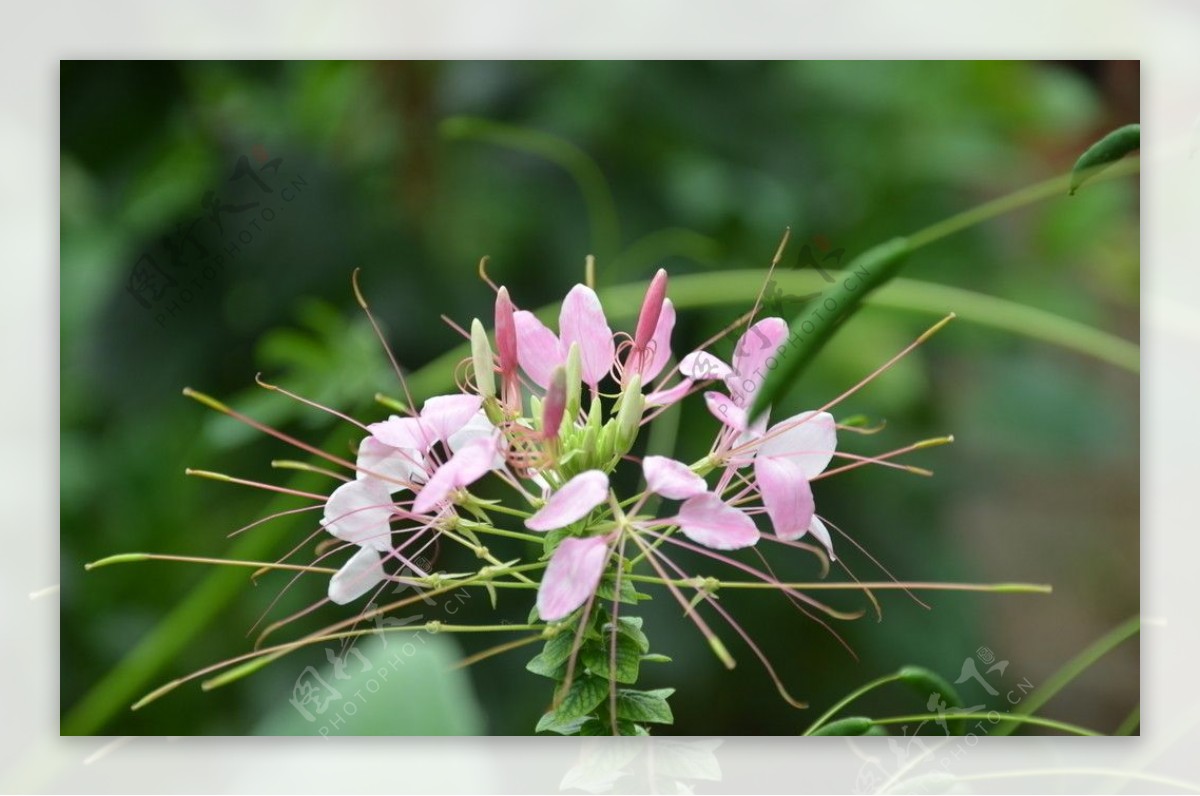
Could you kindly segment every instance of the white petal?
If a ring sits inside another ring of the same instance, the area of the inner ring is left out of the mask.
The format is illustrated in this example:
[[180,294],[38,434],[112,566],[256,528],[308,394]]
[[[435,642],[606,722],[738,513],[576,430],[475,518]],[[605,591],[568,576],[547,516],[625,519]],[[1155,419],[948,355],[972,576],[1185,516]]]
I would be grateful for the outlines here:
[[389,523],[393,510],[393,503],[386,484],[376,479],[368,478],[345,483],[332,493],[325,507],[323,524],[326,530],[334,536],[346,541],[384,551],[391,548],[391,531]]
[[797,466],[810,480],[823,471],[832,459],[836,446],[836,420],[827,412],[808,411],[796,415],[775,425],[767,432],[766,439],[759,448],[758,456],[783,457]]
[[385,576],[380,553],[370,547],[362,547],[332,576],[328,588],[329,599],[336,604],[344,605],[357,599],[383,580]]
[[830,535],[828,530],[822,521],[814,514],[808,529],[822,544],[827,550],[831,560],[836,560]]
[[402,482],[415,483],[424,481],[424,456],[416,449],[400,449],[386,445],[373,436],[367,436],[360,443],[356,464],[360,469],[355,473],[358,479],[375,478],[384,482],[389,492],[393,494],[406,488]]

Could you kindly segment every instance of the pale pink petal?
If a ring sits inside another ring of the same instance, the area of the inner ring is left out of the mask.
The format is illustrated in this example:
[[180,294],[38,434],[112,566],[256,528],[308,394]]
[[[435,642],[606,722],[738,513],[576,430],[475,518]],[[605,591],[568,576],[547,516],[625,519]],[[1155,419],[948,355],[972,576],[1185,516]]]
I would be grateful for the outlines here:
[[741,337],[735,349],[733,360],[733,372],[725,379],[731,394],[749,397],[755,394],[776,361],[777,349],[786,341],[788,334],[788,327],[782,319],[775,317],[759,320]]
[[752,463],[757,452],[757,447],[752,444],[763,436],[769,423],[770,407],[768,406],[738,437],[732,447],[729,457],[729,463],[736,468],[746,467]]
[[672,302],[667,298],[663,303],[655,330],[649,346],[648,359],[641,368],[642,380],[644,384],[649,382],[660,374],[671,357],[671,338],[676,320],[676,314]]
[[830,535],[828,530],[822,521],[815,515],[814,515],[810,523],[808,530],[820,541],[827,551],[831,560],[836,560]]
[[692,379],[688,378],[683,380],[678,384],[673,387],[663,390],[648,393],[645,397],[647,407],[658,407],[671,405],[684,398],[690,391],[694,383]]
[[480,410],[482,403],[482,396],[460,395],[437,396],[429,399],[424,403],[421,413],[421,421],[436,440],[444,441],[460,429]]
[[558,337],[529,311],[517,311],[513,316],[518,341],[517,352],[519,363],[531,380],[543,389],[548,386],[553,369],[565,361],[565,356],[560,346]]
[[695,351],[685,356],[679,363],[679,370],[683,375],[696,380],[705,380],[724,379],[732,373],[730,366],[715,356],[705,351]]
[[758,540],[759,534],[753,520],[741,510],[727,504],[714,494],[706,493],[687,499],[682,505],[675,520],[684,534],[693,541],[714,549],[729,550],[753,546]]
[[758,455],[776,458],[785,458],[798,467],[809,480],[824,470],[831,460],[836,447],[836,422],[831,413],[808,411],[796,415],[777,424],[768,431],[767,437],[759,448]]
[[497,448],[497,438],[490,436],[477,439],[466,445],[433,473],[426,485],[419,491],[414,501],[412,511],[417,514],[426,514],[448,498],[453,491],[467,487],[483,476],[492,468]]
[[383,580],[385,576],[379,552],[369,547],[362,547],[332,576],[328,588],[329,599],[335,604],[344,605],[357,599]]
[[584,285],[575,285],[565,298],[561,308],[559,323],[562,353],[568,352],[572,343],[578,343],[580,347],[583,381],[594,387],[608,374],[612,367],[615,355],[615,344],[600,302],[594,291]]
[[356,473],[358,479],[373,478],[384,481],[390,494],[406,488],[405,483],[419,483],[425,479],[423,455],[417,450],[395,448],[385,444],[373,436],[367,436],[360,442],[356,464],[359,469]]
[[786,540],[794,540],[807,533],[815,507],[810,485],[802,470],[788,460],[765,457],[760,454],[754,461],[756,483],[777,536]]
[[423,452],[428,450],[435,440],[430,434],[428,429],[419,418],[393,415],[387,420],[371,424],[366,427],[376,439],[392,448],[413,449]]
[[[463,427],[449,436],[447,440],[447,444],[452,453],[456,453],[464,447],[475,440],[487,437],[495,437],[497,429],[487,417],[481,409]],[[498,469],[504,466],[505,458],[498,446],[492,464],[492,469]]]
[[539,615],[544,621],[551,622],[563,619],[584,603],[595,591],[601,579],[609,554],[607,542],[604,537],[579,538],[571,537],[563,540],[555,550],[543,576],[537,597],[537,607]]
[[583,518],[594,508],[604,502],[607,496],[609,480],[606,474],[598,470],[591,470],[576,475],[551,496],[547,503],[537,512],[525,521],[525,526],[531,530],[546,531],[564,527]]
[[735,404],[733,400],[722,393],[710,391],[703,394],[710,412],[725,425],[738,431],[745,431],[747,422],[746,411]]
[[707,486],[704,479],[683,463],[667,457],[651,455],[643,459],[643,470],[649,491],[673,500],[684,500],[706,492]]
[[324,512],[323,525],[330,534],[342,540],[384,551],[391,548],[391,532],[389,521],[393,512],[393,503],[386,484],[376,479],[368,478],[346,483],[336,489],[329,497]]

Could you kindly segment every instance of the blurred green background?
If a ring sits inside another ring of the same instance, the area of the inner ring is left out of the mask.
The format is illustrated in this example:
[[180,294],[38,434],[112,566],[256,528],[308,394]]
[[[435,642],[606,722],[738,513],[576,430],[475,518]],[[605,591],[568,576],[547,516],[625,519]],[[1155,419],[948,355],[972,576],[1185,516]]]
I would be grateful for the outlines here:
[[[799,269],[802,251],[854,253],[1065,169],[1097,135],[1138,118],[1137,63],[910,62],[254,63],[63,62],[61,72],[61,704],[64,734],[220,734],[316,732],[288,702],[306,665],[333,677],[322,649],[305,650],[223,690],[188,686],[135,713],[128,704],[163,682],[251,649],[258,617],[281,618],[324,595],[325,578],[302,578],[273,606],[290,577],[152,561],[84,572],[83,563],[126,550],[223,557],[238,543],[247,557],[274,560],[314,530],[314,515],[290,516],[227,539],[229,532],[298,501],[183,475],[188,466],[280,483],[291,479],[269,461],[299,456],[292,449],[184,399],[187,385],[339,454],[357,437],[353,429],[253,385],[254,374],[368,421],[387,416],[373,394],[400,392],[349,286],[354,267],[405,369],[418,369],[459,342],[438,316],[490,318],[490,290],[475,277],[480,256],[525,308],[557,302],[582,275],[585,254],[596,254],[599,287],[647,279],[661,265],[677,275],[766,266],[786,226],[794,231],[784,270]],[[859,660],[777,595],[722,594],[722,600],[767,650],[792,691],[817,710],[791,710],[731,631],[721,631],[741,665],[727,673],[666,592],[640,607],[655,647],[675,662],[643,669],[646,687],[676,686],[674,734],[795,734],[847,690],[910,662],[955,678],[982,647],[1010,665],[993,682],[1041,681],[1096,637],[1138,611],[1138,375],[1038,341],[958,321],[838,410],[887,420],[882,434],[845,439],[856,452],[885,451],[931,435],[955,434],[956,444],[911,457],[938,472],[932,480],[876,468],[819,482],[818,506],[902,580],[1051,582],[1053,596],[928,594],[929,612],[897,592],[882,595],[884,618],[834,623]],[[1138,198],[1136,178],[1121,178],[1014,213],[919,251],[904,276],[1022,302],[1136,341],[1138,333]],[[451,673],[447,664],[502,639],[432,639],[341,733],[529,733],[548,702],[548,682],[522,670],[533,646]],[[818,405],[847,388],[930,326],[935,316],[869,307],[841,332],[775,416]],[[1110,733],[1138,702],[1137,643],[1120,648],[1048,705],[1044,714]],[[682,314],[675,349],[684,353],[748,308],[732,303]],[[716,425],[698,400],[682,409],[676,455],[685,459],[704,453]],[[920,694],[880,691],[861,710],[876,716],[925,710]],[[500,618],[523,623],[533,595],[514,590],[501,595]],[[870,561],[840,539],[842,557],[861,579],[883,579]],[[812,561],[773,554],[771,562],[792,577],[812,576]],[[454,619],[494,621],[482,594],[474,594]],[[1003,704],[972,681],[961,686],[969,704]],[[296,627],[313,628],[347,615],[328,606]],[[422,393],[453,388],[446,371],[418,382]],[[443,547],[437,565],[454,572],[472,562]],[[615,327],[630,328],[636,307],[610,308]],[[463,116],[508,125],[499,139]],[[830,600],[844,609],[867,605],[851,591]]]

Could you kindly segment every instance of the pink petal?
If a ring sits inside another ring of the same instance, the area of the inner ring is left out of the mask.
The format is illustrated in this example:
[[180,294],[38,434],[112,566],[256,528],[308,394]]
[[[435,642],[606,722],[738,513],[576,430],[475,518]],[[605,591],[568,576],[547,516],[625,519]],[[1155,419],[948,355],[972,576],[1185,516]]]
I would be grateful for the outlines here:
[[802,470],[789,460],[765,457],[760,454],[754,461],[756,483],[777,536],[786,540],[794,540],[804,535],[809,527],[815,507],[810,485]]
[[472,440],[433,473],[429,480],[416,496],[412,509],[415,514],[426,514],[445,500],[453,491],[464,488],[475,482],[491,469],[497,449],[497,439],[492,436]]
[[757,452],[757,448],[751,444],[761,438],[764,434],[768,426],[770,411],[769,405],[756,420],[752,423],[740,434],[733,444],[733,449],[740,452],[730,454],[728,462],[736,468],[746,467],[752,463]]
[[707,486],[704,479],[682,462],[663,456],[646,456],[643,462],[643,469],[648,489],[652,492],[671,499],[684,500],[706,492]]
[[368,547],[362,547],[332,576],[328,588],[329,599],[335,604],[344,605],[360,597],[385,578],[381,556],[376,550]]
[[527,528],[537,531],[546,531],[563,527],[581,519],[597,506],[604,502],[607,496],[609,482],[606,474],[598,470],[590,470],[575,476],[554,493],[543,507],[524,522]]
[[366,478],[345,483],[331,494],[324,510],[323,525],[328,532],[337,538],[381,551],[389,550],[391,546],[391,532],[389,521],[393,513],[393,502],[384,482],[371,478]]
[[[446,443],[452,453],[456,453],[473,441],[483,438],[495,438],[497,429],[487,417],[481,409],[464,426],[447,438]],[[499,469],[505,465],[505,457],[497,446],[491,469]]]
[[714,549],[729,550],[752,546],[758,541],[759,533],[753,520],[741,510],[727,504],[714,494],[707,492],[684,501],[675,520],[683,533],[691,540]]
[[812,479],[827,467],[836,448],[836,422],[830,413],[809,411],[796,415],[773,426],[758,451],[759,457],[783,458],[797,466],[807,479]]
[[430,398],[424,403],[421,413],[421,422],[436,440],[444,441],[464,426],[482,407],[482,397],[475,395],[449,395]]
[[571,537],[563,540],[555,550],[545,571],[537,596],[538,613],[544,621],[551,622],[563,619],[584,603],[596,590],[608,559],[608,544],[604,537],[579,538]]
[[366,427],[378,441],[393,448],[410,449],[422,452],[427,451],[435,440],[431,437],[428,430],[419,418],[411,417],[402,417],[394,415],[387,420],[371,424]]
[[663,390],[648,393],[645,397],[647,407],[664,406],[668,406],[684,398],[688,394],[694,383],[692,379],[688,378],[673,387]]
[[725,378],[731,394],[749,397],[756,393],[770,369],[768,359],[773,363],[779,346],[786,341],[788,334],[788,327],[781,318],[771,317],[756,322],[740,339],[735,349],[733,360],[733,373]]
[[584,285],[575,285],[565,298],[561,308],[559,323],[562,351],[568,351],[572,343],[578,343],[580,347],[583,381],[594,388],[612,369],[615,354],[615,346],[612,332],[607,323],[600,301],[593,290]]
[[644,384],[654,379],[661,373],[671,356],[671,338],[676,320],[676,314],[672,302],[668,298],[663,302],[657,325],[650,343],[649,361],[644,364],[641,370]]
[[822,521],[814,514],[808,529],[822,544],[827,550],[831,560],[836,560],[836,556],[834,555],[832,541],[828,530]]
[[745,431],[747,422],[746,411],[737,405],[734,401],[724,394],[713,391],[703,393],[707,406],[710,412],[725,425],[738,431]]
[[726,379],[732,372],[730,366],[710,353],[703,351],[696,351],[684,356],[679,365],[679,370],[685,376],[698,380]]
[[395,448],[385,444],[373,436],[367,436],[360,442],[356,464],[360,468],[356,474],[358,479],[374,478],[386,484],[389,493],[395,493],[406,488],[405,483],[423,482],[425,475],[423,467],[424,459],[422,454],[416,450]]
[[532,381],[544,389],[548,386],[553,369],[565,361],[565,354],[560,350],[559,338],[529,311],[518,311],[513,316],[518,341],[517,354],[521,366]]

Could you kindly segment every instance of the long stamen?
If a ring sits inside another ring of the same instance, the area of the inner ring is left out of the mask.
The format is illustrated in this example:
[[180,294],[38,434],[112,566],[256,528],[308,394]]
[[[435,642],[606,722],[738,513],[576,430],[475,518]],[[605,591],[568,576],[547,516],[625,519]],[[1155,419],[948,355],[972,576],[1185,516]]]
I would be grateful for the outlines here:
[[357,302],[366,315],[387,355],[400,382],[409,406],[415,406],[407,381],[397,360],[382,330],[370,309],[361,290],[358,282],[360,269],[356,268],[352,273],[352,285]]

